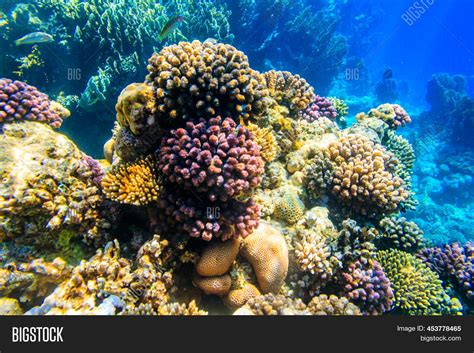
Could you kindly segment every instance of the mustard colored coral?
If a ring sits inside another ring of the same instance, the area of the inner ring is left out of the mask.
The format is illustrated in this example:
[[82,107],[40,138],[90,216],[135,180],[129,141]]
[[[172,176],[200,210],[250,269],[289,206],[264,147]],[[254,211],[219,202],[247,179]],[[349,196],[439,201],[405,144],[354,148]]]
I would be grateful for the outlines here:
[[261,128],[255,124],[250,123],[246,125],[247,128],[253,136],[255,143],[260,146],[260,156],[267,162],[271,162],[276,159],[279,153],[279,149],[277,141],[271,129],[267,128]]
[[237,257],[240,247],[240,240],[233,238],[226,241],[218,240],[208,245],[204,250],[196,264],[196,272],[201,276],[205,276],[207,277],[223,275],[228,272],[232,264]]

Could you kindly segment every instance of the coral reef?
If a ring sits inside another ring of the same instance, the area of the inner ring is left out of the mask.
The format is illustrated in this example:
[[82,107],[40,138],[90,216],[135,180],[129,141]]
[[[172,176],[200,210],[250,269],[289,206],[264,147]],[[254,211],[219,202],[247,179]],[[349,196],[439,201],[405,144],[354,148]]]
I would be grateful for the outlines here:
[[223,275],[228,272],[231,266],[237,257],[240,247],[240,241],[237,239],[231,239],[224,242],[219,241],[209,244],[204,250],[196,264],[196,272],[201,276],[210,277]]
[[407,124],[411,123],[411,118],[408,114],[400,105],[396,104],[390,104],[386,103],[381,105],[376,108],[370,110],[367,114],[359,113],[356,118],[360,122],[366,119],[379,119],[386,123],[388,127],[395,130],[399,127],[403,127]]
[[203,277],[195,275],[193,279],[193,283],[205,293],[215,295],[225,295],[229,293],[232,285],[231,276],[227,274],[221,276]]
[[265,110],[268,93],[263,76],[251,69],[246,56],[231,45],[219,43],[215,44],[211,41],[188,43],[184,42],[164,48],[149,59],[147,82],[153,85],[155,91],[157,116],[157,122],[168,119],[182,119],[187,120],[192,117],[211,116],[237,116],[241,114],[244,118],[249,118],[251,114],[254,119]]
[[377,247],[380,249],[392,248],[402,250],[411,253],[417,252],[424,245],[426,241],[423,236],[423,232],[416,223],[407,221],[405,217],[386,217],[381,220],[379,224],[379,234]]
[[283,295],[275,295],[271,293],[249,299],[245,305],[234,313],[234,315],[268,315],[272,316],[277,315],[303,315],[307,314],[306,309],[306,305],[299,299],[293,299],[286,297]]
[[329,315],[333,316],[338,315],[348,315],[353,316],[362,315],[361,311],[357,306],[352,303],[345,297],[339,297],[332,295],[321,294],[321,295],[313,297],[307,306],[308,311],[313,315]]
[[291,192],[291,190],[287,190],[280,196],[276,198],[275,203],[275,207],[274,214],[277,219],[281,220],[290,225],[294,224],[300,220],[304,216],[305,207],[299,196]]
[[278,157],[279,153],[279,147],[275,137],[271,129],[267,128],[261,128],[257,125],[251,123],[247,123],[246,127],[252,135],[252,138],[259,147],[260,145],[260,156],[267,162],[272,162]]
[[292,73],[284,71],[276,71],[272,70],[264,73],[263,75],[271,97],[279,104],[285,106],[294,112],[304,109],[310,104],[314,96],[314,90],[306,81],[298,75],[293,75]]
[[43,122],[55,128],[59,128],[61,126],[63,119],[69,116],[69,112],[65,108],[61,108],[59,103],[53,102],[49,100],[47,95],[43,94],[34,87],[20,81],[14,81],[3,78],[0,81],[0,124],[16,121],[30,120],[31,121]]
[[317,95],[314,99],[305,109],[300,111],[298,114],[300,118],[305,120],[309,122],[312,122],[325,117],[334,121],[338,115],[337,111],[330,100],[327,98]]
[[390,281],[395,295],[394,303],[395,307],[411,315],[459,314],[462,309],[456,299],[450,298],[442,286],[442,282],[436,273],[429,269],[429,267],[413,255],[397,250],[382,250],[377,253],[377,258]]

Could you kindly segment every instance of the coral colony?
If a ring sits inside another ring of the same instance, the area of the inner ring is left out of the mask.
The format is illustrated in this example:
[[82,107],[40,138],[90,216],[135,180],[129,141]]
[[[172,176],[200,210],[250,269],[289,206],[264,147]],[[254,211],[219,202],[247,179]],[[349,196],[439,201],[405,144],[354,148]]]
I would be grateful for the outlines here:
[[[50,97],[28,83],[29,68],[16,80],[0,78],[0,255],[0,314],[206,315],[211,314],[259,315],[373,315],[392,314],[463,315],[473,311],[473,244],[469,241],[435,241],[430,227],[455,227],[436,218],[451,211],[434,212],[433,190],[468,184],[470,154],[452,156],[440,167],[405,133],[418,121],[401,106],[391,101],[359,110],[353,125],[348,124],[349,104],[337,97],[324,97],[345,52],[345,41],[333,31],[338,19],[327,12],[318,13],[323,24],[308,22],[324,35],[331,48],[308,54],[309,67],[319,60],[324,72],[318,74],[323,88],[311,86],[304,72],[279,71],[272,67],[257,72],[229,30],[233,16],[245,14],[241,29],[248,32],[256,21],[272,21],[279,28],[282,9],[264,0],[244,8],[210,2],[191,2],[179,19],[166,15],[181,7],[183,1],[174,0],[162,5],[150,0],[138,0],[131,9],[121,0],[109,11],[110,0],[94,0],[81,7],[78,1],[39,1],[14,7],[8,21],[8,35],[16,36],[23,18],[33,33],[58,27],[46,44],[59,48],[57,60],[82,51],[86,42],[92,48],[103,48],[83,76],[91,77],[81,89],[73,79],[68,96],[53,84]],[[463,140],[466,134],[453,120],[474,110],[462,78],[439,74],[430,81],[428,97],[435,122],[447,122]],[[97,160],[81,151],[75,143],[56,129],[76,119],[77,110],[85,112],[83,124],[91,124],[91,139],[97,126],[103,126],[103,159]],[[276,50],[271,36],[257,33],[254,43],[240,46],[253,54]],[[261,19],[259,7],[267,4],[269,19]],[[163,32],[159,48],[152,44],[158,33]],[[285,27],[280,30],[306,34],[304,27],[291,31]],[[472,126],[472,117],[461,122],[465,128]],[[194,33],[204,34],[192,42]],[[53,71],[49,80],[58,82]],[[407,21],[417,17],[409,12]],[[422,180],[430,190],[421,188]],[[414,163],[421,158],[423,167]]]

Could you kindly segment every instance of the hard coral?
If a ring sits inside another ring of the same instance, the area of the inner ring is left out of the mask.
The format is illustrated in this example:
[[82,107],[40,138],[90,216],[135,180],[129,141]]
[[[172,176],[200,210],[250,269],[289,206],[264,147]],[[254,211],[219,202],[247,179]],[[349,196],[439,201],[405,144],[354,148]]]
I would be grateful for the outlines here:
[[460,312],[457,302],[449,297],[442,286],[442,282],[436,273],[430,270],[428,266],[414,256],[399,250],[391,250],[386,251],[382,250],[377,253],[377,258],[387,276],[392,284],[395,297],[394,303],[395,307],[409,314],[414,315],[456,314]]
[[185,189],[201,194],[211,201],[221,200],[226,201],[230,198],[246,193],[260,184],[264,168],[264,163],[260,156],[259,147],[253,140],[248,130],[243,126],[239,126],[230,118],[222,119],[219,117],[210,119],[207,123],[203,118],[197,123],[188,120],[184,128],[173,130],[163,137],[158,159],[158,167],[160,171],[169,182],[174,184],[183,185]]
[[264,293],[272,292],[277,293],[285,281],[288,270],[289,261],[288,256],[288,249],[285,238],[276,228],[262,221],[259,227],[243,241],[241,254],[251,265],[256,275],[260,290]]
[[265,111],[268,92],[263,77],[257,72],[250,68],[247,57],[231,45],[219,43],[215,44],[211,41],[194,41],[190,43],[183,42],[164,48],[149,59],[147,82],[153,85],[155,92],[157,115],[162,118],[181,119],[188,120],[192,118],[222,115],[235,117],[241,114],[244,118],[257,117]]
[[247,315],[302,315],[307,314],[306,309],[306,305],[299,299],[294,299],[280,295],[275,295],[271,293],[269,294],[263,295],[249,299],[245,305],[234,313],[235,316],[240,314]]
[[20,121],[27,120],[45,123],[55,128],[59,128],[62,124],[63,118],[69,116],[69,111],[63,107],[59,108],[59,103],[52,104],[47,95],[40,92],[34,87],[20,81],[14,81],[4,78],[0,79],[0,124],[7,123],[14,121]]
[[245,125],[251,134],[253,139],[258,146],[260,146],[260,156],[267,162],[271,162],[277,158],[279,153],[279,149],[277,141],[275,136],[270,128],[261,128],[257,125],[250,123]]
[[128,128],[135,135],[141,135],[147,128],[149,126],[155,123],[153,115],[154,111],[153,111],[155,104],[153,92],[153,88],[151,86],[144,83],[133,83],[124,88],[121,93],[116,104],[117,120],[121,126]]
[[274,213],[275,217],[291,225],[296,223],[304,216],[305,207],[303,203],[299,197],[294,193],[290,191],[285,191],[283,195],[276,198],[275,204],[275,208]]
[[295,112],[306,108],[310,103],[314,97],[314,90],[306,81],[298,75],[293,75],[292,73],[284,71],[277,71],[271,70],[263,74],[271,97],[279,104],[287,106],[291,111]]
[[239,308],[246,304],[249,299],[257,297],[261,295],[260,291],[253,284],[246,282],[241,288],[233,289],[228,294],[224,299],[224,303],[228,308],[235,309]]
[[240,241],[237,239],[231,239],[225,242],[218,241],[208,245],[203,252],[196,265],[196,272],[201,276],[209,277],[222,275],[228,272],[232,264],[237,257],[240,247]]
[[423,237],[423,232],[416,223],[407,221],[404,217],[397,218],[395,217],[386,217],[380,221],[379,225],[380,231],[380,236],[378,237],[379,243],[379,248],[392,248],[401,250],[412,253],[417,251],[424,245],[425,241]]
[[379,119],[386,123],[391,129],[396,129],[401,126],[402,128],[407,124],[411,123],[411,119],[407,112],[398,104],[391,104],[387,103],[379,106],[377,108],[371,109],[367,115],[362,113],[357,115],[357,119],[359,122],[368,119]]
[[220,295],[222,296],[228,294],[231,288],[232,283],[230,274],[225,274],[220,276],[206,277],[202,277],[196,274],[193,279],[193,283],[205,293],[212,295]]
[[322,118],[323,116],[334,121],[337,117],[337,112],[328,98],[322,97],[318,95],[314,99],[305,109],[300,111],[298,114],[300,118],[305,120],[309,122],[313,122]]
[[350,316],[362,315],[360,309],[346,298],[344,297],[339,297],[332,295],[321,294],[321,295],[313,297],[307,306],[307,310],[313,315],[328,315],[332,316],[339,315],[352,315]]
[[161,188],[158,173],[154,156],[149,156],[134,163],[123,163],[113,167],[102,180],[102,185],[105,195],[110,199],[117,202],[138,206],[145,205],[158,201],[159,192]]

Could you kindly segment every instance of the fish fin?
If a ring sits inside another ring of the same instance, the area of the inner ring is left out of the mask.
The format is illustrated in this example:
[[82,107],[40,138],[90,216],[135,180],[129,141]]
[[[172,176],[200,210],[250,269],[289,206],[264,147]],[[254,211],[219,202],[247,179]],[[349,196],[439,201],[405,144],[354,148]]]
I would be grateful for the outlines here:
[[22,42],[21,41],[20,39],[16,40],[15,39],[15,44],[16,46],[20,46]]

